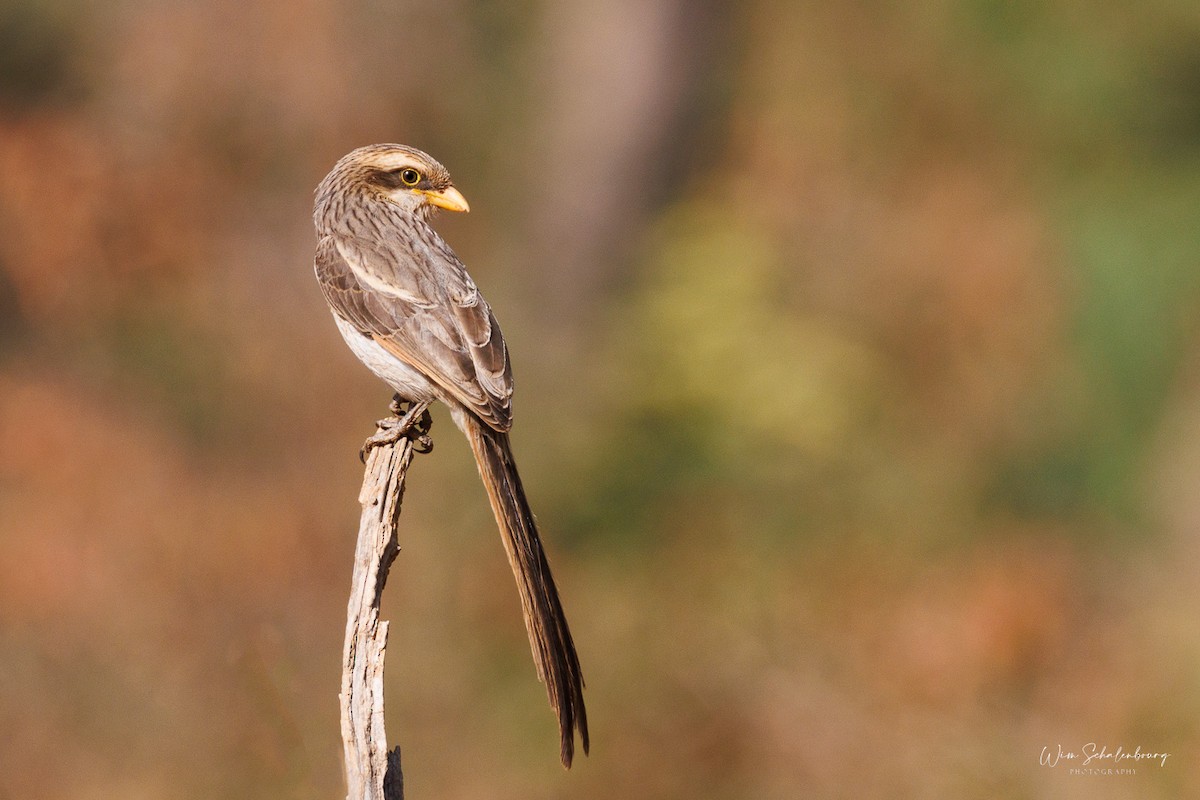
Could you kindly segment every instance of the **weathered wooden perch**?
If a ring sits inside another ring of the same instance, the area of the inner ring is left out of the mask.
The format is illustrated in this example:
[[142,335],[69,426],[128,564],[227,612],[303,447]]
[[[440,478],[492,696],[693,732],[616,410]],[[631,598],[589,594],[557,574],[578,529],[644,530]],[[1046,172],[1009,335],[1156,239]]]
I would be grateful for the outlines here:
[[[425,411],[423,406],[410,410],[403,420],[382,420],[366,460],[365,474],[359,497],[362,508],[347,616],[341,694],[341,721],[348,800],[404,800],[399,747],[388,751],[384,720],[384,664],[389,622],[380,619],[380,602],[390,567],[399,552],[397,529],[407,471],[415,453],[423,450],[423,445],[404,435],[387,442],[386,432],[405,429]],[[428,449],[428,437],[423,435],[424,449]]]

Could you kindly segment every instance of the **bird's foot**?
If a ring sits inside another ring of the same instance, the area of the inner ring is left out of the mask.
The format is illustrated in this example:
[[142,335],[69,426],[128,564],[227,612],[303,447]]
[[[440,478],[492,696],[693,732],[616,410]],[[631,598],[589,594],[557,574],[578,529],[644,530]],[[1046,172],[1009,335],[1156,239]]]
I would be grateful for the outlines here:
[[428,410],[429,402],[406,401],[396,394],[389,406],[394,416],[377,421],[378,431],[366,440],[360,451],[360,458],[364,464],[372,449],[380,446],[394,444],[402,438],[410,438],[413,442],[413,450],[418,453],[428,453],[433,449],[433,443],[429,433],[433,421]]

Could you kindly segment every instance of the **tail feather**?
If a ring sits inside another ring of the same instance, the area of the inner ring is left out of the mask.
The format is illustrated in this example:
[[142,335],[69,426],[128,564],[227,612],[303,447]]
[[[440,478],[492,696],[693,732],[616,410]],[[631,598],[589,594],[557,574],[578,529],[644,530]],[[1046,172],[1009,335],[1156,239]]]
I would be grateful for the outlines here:
[[456,414],[456,420],[469,439],[502,535],[504,546],[518,586],[527,631],[539,679],[545,684],[551,705],[557,715],[561,734],[561,759],[566,768],[571,766],[575,745],[575,730],[579,732],[584,753],[588,753],[589,741],[583,694],[583,678],[572,638],[551,571],[540,540],[535,520],[526,498],[510,447],[508,434],[491,429],[469,413]]

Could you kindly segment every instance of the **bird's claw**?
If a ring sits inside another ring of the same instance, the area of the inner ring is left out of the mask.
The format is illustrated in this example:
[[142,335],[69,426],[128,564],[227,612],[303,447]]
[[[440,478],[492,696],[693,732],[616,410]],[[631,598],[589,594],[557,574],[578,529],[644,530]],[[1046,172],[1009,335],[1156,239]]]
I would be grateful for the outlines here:
[[429,433],[432,423],[432,418],[428,410],[429,402],[406,401],[396,394],[389,406],[394,416],[378,420],[376,424],[379,430],[365,441],[360,451],[360,460],[365,464],[370,453],[374,448],[385,445],[393,445],[402,438],[409,438],[413,443],[413,450],[418,453],[428,453],[433,449],[433,443]]

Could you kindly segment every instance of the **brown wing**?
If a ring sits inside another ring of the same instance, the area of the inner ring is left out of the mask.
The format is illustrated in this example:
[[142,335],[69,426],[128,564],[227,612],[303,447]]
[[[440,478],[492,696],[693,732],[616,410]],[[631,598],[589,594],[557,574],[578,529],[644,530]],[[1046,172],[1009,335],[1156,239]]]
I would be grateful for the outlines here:
[[511,426],[512,377],[505,344],[496,319],[459,259],[429,227],[394,230],[394,235],[374,243],[351,237],[324,237],[318,245],[315,266],[319,283],[334,312],[407,364],[415,368],[497,430],[506,432]]

